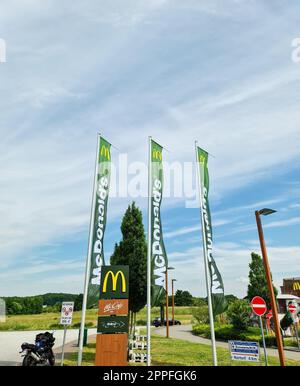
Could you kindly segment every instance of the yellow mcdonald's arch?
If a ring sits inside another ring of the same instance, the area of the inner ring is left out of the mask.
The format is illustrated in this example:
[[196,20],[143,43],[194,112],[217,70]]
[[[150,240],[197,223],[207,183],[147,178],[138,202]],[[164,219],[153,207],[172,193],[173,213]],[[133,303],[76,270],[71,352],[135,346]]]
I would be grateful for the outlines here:
[[126,292],[126,281],[124,273],[122,271],[118,271],[115,275],[112,271],[108,271],[105,276],[103,283],[102,291],[103,293],[107,292],[107,286],[108,278],[111,277],[112,283],[112,290],[115,291],[116,291],[117,287],[117,282],[119,275],[120,275],[122,282],[122,292]]
[[201,163],[205,163],[206,159],[206,158],[202,153],[199,158],[199,162]]
[[103,156],[109,160],[110,160],[110,152],[108,147],[104,145],[102,145],[100,153],[101,156]]
[[161,161],[162,161],[162,152],[158,150],[153,150],[153,159],[157,159]]
[[293,285],[293,290],[296,291],[296,290],[300,290],[300,283],[298,282],[294,282]]

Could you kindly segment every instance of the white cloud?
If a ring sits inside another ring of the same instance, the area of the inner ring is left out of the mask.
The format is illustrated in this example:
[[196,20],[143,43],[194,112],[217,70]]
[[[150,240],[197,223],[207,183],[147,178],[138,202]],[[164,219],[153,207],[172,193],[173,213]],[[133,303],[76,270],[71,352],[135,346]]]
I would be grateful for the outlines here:
[[[215,244],[214,251],[215,259],[224,281],[225,290],[226,294],[234,294],[241,297],[246,296],[247,291],[249,267],[251,253],[253,249],[241,247],[238,243],[224,243],[220,244]],[[196,248],[189,248],[184,251],[170,254],[169,256],[171,263],[175,268],[174,274],[176,278],[180,279],[178,285],[182,288],[186,288],[196,295],[205,296],[205,279],[203,267],[203,254],[201,246]],[[299,265],[300,253],[300,246],[293,246],[289,247],[268,247],[269,260],[274,282],[278,289],[282,283],[283,278],[292,277],[296,274]],[[260,253],[260,249],[254,252]]]

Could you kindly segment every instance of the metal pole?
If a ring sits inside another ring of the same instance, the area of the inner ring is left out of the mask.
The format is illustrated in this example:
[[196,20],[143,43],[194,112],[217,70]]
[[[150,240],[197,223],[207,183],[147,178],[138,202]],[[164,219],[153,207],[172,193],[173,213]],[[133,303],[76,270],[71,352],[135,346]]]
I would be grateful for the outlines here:
[[95,213],[95,206],[97,190],[98,166],[98,160],[100,148],[100,133],[97,136],[97,151],[96,156],[94,177],[92,201],[90,221],[89,238],[88,251],[86,263],[86,268],[84,286],[84,291],[83,300],[81,321],[79,339],[78,364],[78,366],[81,366],[82,360],[82,356],[84,336],[84,331],[86,314],[87,302],[88,291],[89,281],[89,277],[91,262],[92,248],[93,228]]
[[152,242],[151,231],[151,221],[152,215],[151,210],[152,188],[152,171],[151,142],[153,138],[149,137],[149,150],[148,173],[148,237],[147,260],[147,366],[151,366],[151,246]]
[[64,358],[65,348],[66,334],[67,330],[67,326],[65,324],[64,329],[63,340],[62,351],[61,362],[61,366],[63,366]]
[[274,320],[275,333],[276,337],[279,356],[281,366],[285,366],[285,356],[283,346],[282,338],[279,321],[276,301],[274,293],[272,279],[268,259],[266,247],[260,215],[259,211],[255,212],[259,237],[265,270],[268,287],[271,302],[271,306]]
[[174,327],[175,319],[175,306],[174,302],[175,304],[174,297],[174,280],[172,280],[172,324]]
[[295,332],[298,348],[299,349],[300,349],[299,336],[298,329],[298,325],[296,317],[297,319],[297,314],[295,317],[295,325],[294,323],[295,328]]
[[168,310],[169,306],[168,291],[168,267],[166,267],[165,275],[166,295],[166,337],[169,338],[169,314]]
[[262,318],[260,315],[259,318],[260,323],[262,338],[263,342],[264,354],[265,362],[265,366],[268,366],[268,360],[266,346],[264,332],[262,320]]
[[200,206],[200,210],[202,229],[203,248],[204,264],[205,268],[206,286],[208,302],[208,306],[210,323],[211,340],[212,346],[212,350],[213,362],[214,366],[218,366],[217,359],[217,355],[215,338],[214,325],[214,321],[212,305],[211,292],[211,282],[209,272],[208,260],[206,243],[205,226],[203,211],[203,198],[201,177],[200,168],[200,164],[198,160],[197,147],[197,141],[195,141],[195,148],[197,164],[198,187],[199,193]]

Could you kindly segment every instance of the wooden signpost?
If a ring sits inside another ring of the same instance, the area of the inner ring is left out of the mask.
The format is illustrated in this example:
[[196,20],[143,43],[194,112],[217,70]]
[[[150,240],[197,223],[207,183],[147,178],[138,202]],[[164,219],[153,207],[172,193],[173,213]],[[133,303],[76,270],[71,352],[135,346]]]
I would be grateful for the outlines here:
[[129,323],[128,310],[129,282],[129,266],[103,266],[101,273],[100,300],[99,299],[98,319],[95,366],[127,366],[128,333],[128,327]]

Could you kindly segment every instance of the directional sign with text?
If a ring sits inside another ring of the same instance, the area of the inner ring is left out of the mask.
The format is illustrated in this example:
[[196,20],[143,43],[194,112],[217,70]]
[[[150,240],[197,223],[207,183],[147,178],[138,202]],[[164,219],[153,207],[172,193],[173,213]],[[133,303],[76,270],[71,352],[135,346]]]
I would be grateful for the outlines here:
[[258,316],[262,316],[266,313],[267,309],[266,303],[264,299],[258,296],[256,296],[252,299],[251,303],[252,311]]
[[232,360],[243,361],[259,362],[260,358],[260,348],[258,343],[256,342],[233,341],[229,341],[229,348]]
[[100,333],[128,333],[129,320],[128,316],[110,316],[108,317],[104,316],[104,317],[100,316],[98,319],[98,325],[97,332]]
[[72,320],[74,308],[74,302],[63,302],[62,305],[61,311],[61,315],[60,324],[63,325],[70,325],[72,324]]

